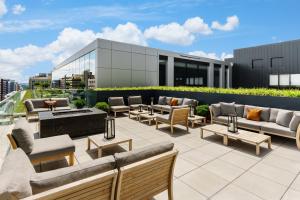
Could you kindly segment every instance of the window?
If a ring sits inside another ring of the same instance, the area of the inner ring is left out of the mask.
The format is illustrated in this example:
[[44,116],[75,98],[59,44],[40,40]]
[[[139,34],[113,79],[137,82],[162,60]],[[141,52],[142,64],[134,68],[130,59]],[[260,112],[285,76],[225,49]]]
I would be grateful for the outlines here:
[[283,74],[279,75],[279,85],[282,86],[289,86],[290,84],[290,75],[288,74]]
[[278,75],[270,75],[269,80],[269,85],[272,86],[278,86]]
[[291,86],[298,86],[299,88],[300,84],[300,74],[291,74]]

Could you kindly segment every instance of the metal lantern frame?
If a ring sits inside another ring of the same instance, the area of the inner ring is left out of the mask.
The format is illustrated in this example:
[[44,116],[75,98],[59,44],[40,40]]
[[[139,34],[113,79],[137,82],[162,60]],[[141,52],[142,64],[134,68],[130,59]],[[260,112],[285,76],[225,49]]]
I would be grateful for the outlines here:
[[194,118],[195,117],[194,112],[194,108],[193,104],[191,104],[189,105],[190,109],[189,117]]
[[143,105],[141,104],[140,103],[138,112],[143,112],[143,111],[142,108],[143,110]]
[[109,116],[105,118],[105,127],[104,138],[107,139],[111,139],[115,138],[115,119],[116,118],[112,117]]
[[228,132],[237,133],[238,131],[238,126],[237,115],[235,114],[229,114],[227,117],[227,124]]
[[[150,110],[149,115],[154,115],[153,107],[154,103],[154,97],[151,97]],[[149,107],[148,108],[149,110]]]

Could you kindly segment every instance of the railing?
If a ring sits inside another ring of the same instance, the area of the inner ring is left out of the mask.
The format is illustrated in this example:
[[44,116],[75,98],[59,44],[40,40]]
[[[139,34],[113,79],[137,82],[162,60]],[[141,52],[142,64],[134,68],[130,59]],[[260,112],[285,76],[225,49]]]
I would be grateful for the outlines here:
[[16,104],[17,103],[19,102],[21,98],[21,94],[18,90],[18,92],[15,91],[7,95],[8,97],[2,101],[0,103],[0,125],[3,124],[8,124],[13,122],[14,114],[14,108]]

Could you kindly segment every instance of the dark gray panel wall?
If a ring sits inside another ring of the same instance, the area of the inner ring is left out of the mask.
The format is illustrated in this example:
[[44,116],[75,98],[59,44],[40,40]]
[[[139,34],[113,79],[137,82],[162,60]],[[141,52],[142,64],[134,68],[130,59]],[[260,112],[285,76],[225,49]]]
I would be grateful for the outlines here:
[[233,61],[234,65],[233,70],[233,87],[269,87],[269,74],[300,74],[300,40],[294,40],[296,41],[291,41],[273,44],[254,47],[239,49],[234,50],[234,57]]

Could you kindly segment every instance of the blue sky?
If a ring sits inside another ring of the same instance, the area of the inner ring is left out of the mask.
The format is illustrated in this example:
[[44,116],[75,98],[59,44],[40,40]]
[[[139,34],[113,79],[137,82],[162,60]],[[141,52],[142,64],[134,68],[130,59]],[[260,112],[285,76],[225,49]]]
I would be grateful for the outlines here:
[[76,0],[0,0],[0,77],[15,79],[21,82],[27,82],[29,76],[42,72],[50,72],[54,66],[96,38],[99,37],[174,51],[222,59],[233,54],[233,49],[269,43],[298,39],[300,38],[300,15],[299,11],[300,1],[296,0],[196,0],[126,1],[106,0],[102,1],[96,0]]

